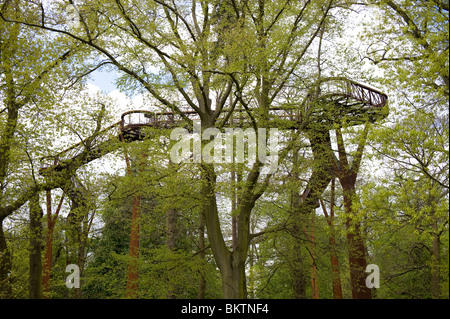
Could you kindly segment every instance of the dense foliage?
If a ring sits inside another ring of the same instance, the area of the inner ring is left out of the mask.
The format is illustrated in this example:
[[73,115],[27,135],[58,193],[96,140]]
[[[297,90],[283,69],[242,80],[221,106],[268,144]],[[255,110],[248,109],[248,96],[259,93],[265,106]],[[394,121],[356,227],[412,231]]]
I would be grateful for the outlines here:
[[[449,298],[449,111],[449,60],[448,0],[348,1],[344,0],[226,1],[204,0],[54,1],[0,0],[0,298],[336,298]],[[172,127],[145,127],[134,140],[108,139],[104,129],[117,122],[123,112],[139,108],[132,104],[138,96],[143,102],[139,109],[173,114],[183,119],[183,126],[191,132],[195,124],[189,113],[201,120],[201,131],[213,128],[223,131],[237,123],[245,129],[278,128],[278,165],[275,172],[265,172],[261,161],[238,163],[195,161],[176,163],[169,157],[176,141],[171,137]],[[389,100],[377,116],[355,123],[355,115],[335,111],[344,100],[324,103],[325,83],[348,83],[348,79],[380,88]],[[92,90],[89,78],[99,72],[117,76],[116,86],[127,98]],[[44,174],[48,159],[75,144],[62,169]],[[66,265],[78,265],[81,287],[68,289]],[[366,266],[373,264],[379,268],[379,286],[368,287]]]

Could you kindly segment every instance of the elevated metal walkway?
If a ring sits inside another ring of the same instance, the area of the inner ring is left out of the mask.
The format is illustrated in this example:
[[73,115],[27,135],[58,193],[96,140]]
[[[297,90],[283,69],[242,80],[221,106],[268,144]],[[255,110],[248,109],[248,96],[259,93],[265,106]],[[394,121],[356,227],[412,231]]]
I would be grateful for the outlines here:
[[[332,127],[332,123],[344,122],[348,125],[358,125],[367,122],[374,122],[386,116],[388,111],[384,108],[387,102],[387,95],[371,87],[342,78],[324,81],[316,88],[315,93],[307,97],[307,108],[276,108],[270,109],[270,117],[269,126],[284,129],[297,129],[301,127],[311,128],[315,125],[324,125]],[[72,146],[53,156],[48,156],[41,159],[40,174],[45,175],[55,171],[62,171],[68,169],[76,169],[119,148],[121,143],[142,140],[145,136],[144,128],[151,127],[157,129],[169,129],[187,125],[186,120],[179,114],[172,112],[163,112],[157,113],[144,110],[134,110],[123,113],[120,120],[86,139]],[[241,110],[241,116],[233,117],[224,124],[230,127],[239,126],[244,121],[249,121]],[[184,111],[184,116],[192,120],[199,119],[198,113],[191,111]]]

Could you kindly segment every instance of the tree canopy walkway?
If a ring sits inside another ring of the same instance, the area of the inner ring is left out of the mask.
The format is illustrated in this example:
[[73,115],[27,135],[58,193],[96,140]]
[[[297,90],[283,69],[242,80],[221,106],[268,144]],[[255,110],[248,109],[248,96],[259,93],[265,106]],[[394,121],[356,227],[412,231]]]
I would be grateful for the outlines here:
[[[384,107],[387,102],[387,95],[374,88],[343,78],[334,78],[321,82],[305,100],[308,107],[280,108],[271,108],[269,114],[269,127],[276,127],[286,129],[296,129],[321,125],[325,125],[331,128],[333,123],[346,121],[346,125],[358,125],[367,122],[374,122],[387,116],[387,111]],[[183,115],[173,112],[153,112],[145,110],[132,110],[122,114],[121,120],[95,133],[91,136],[53,156],[48,156],[41,159],[40,174],[45,175],[55,171],[60,171],[70,169],[76,169],[119,148],[121,144],[138,140],[142,140],[145,136],[144,128],[151,127],[157,129],[169,129],[187,125],[186,119],[194,120],[200,118],[195,111],[183,111]],[[235,110],[239,115],[230,119],[225,123],[232,127],[240,126],[245,119],[245,113],[241,110]]]

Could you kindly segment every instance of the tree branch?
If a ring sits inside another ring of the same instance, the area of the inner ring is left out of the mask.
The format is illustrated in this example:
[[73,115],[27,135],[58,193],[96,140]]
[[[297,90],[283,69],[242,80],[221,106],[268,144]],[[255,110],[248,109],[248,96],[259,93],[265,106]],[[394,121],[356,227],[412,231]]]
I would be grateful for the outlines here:
[[354,174],[355,174],[359,171],[363,153],[367,138],[368,132],[370,128],[370,124],[369,122],[365,124],[363,133],[362,134],[359,141],[358,147],[353,160],[352,167],[350,168],[350,172]]

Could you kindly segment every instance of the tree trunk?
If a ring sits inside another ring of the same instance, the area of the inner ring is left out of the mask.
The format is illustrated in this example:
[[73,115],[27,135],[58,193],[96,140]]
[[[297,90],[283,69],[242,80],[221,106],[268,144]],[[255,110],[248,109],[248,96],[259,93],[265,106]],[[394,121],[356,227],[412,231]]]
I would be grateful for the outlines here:
[[[175,251],[177,247],[176,243],[177,237],[177,213],[176,209],[169,209],[166,214],[166,245],[171,251]],[[169,299],[176,299],[177,293],[179,289],[175,283],[173,283],[171,279],[173,276],[169,273],[169,280],[168,285],[169,285],[167,297]],[[170,272],[175,272],[172,269]]]
[[246,297],[245,290],[246,292],[245,281],[245,260],[243,262],[237,258],[230,258],[227,265],[221,269],[223,290],[223,294],[225,299],[245,299]]
[[29,263],[30,268],[29,271],[29,299],[42,299],[42,268],[43,270],[42,261],[42,233],[43,229],[42,224],[43,211],[39,203],[39,195],[34,195],[29,202],[30,226],[30,240]]
[[52,263],[52,255],[53,233],[53,228],[51,206],[51,192],[47,189],[46,193],[47,223],[47,231],[45,245],[44,261],[42,279],[43,295],[44,299],[49,297],[50,289],[50,282]]
[[50,289],[50,283],[52,264],[52,257],[53,235],[53,227],[52,227],[47,230],[47,232],[45,246],[44,263],[43,270],[42,283],[44,298],[48,298],[49,297]]
[[166,214],[166,243],[167,247],[171,250],[175,250],[176,249],[177,229],[176,220],[177,222],[177,211],[174,209],[169,209]]
[[365,271],[367,266],[366,257],[366,251],[363,238],[361,232],[361,223],[355,219],[355,213],[352,208],[354,199],[356,195],[356,191],[355,187],[357,175],[359,170],[368,132],[371,125],[366,124],[363,132],[359,141],[358,146],[353,159],[353,163],[350,165],[344,143],[342,133],[340,128],[336,129],[336,134],[339,157],[339,165],[335,164],[335,170],[343,190],[344,205],[346,216],[346,224],[348,248],[351,286],[353,299],[371,299],[371,291],[365,284],[366,275]]
[[234,166],[231,171],[231,179],[230,183],[231,191],[231,196],[232,226],[232,251],[236,251],[237,239],[237,220],[236,211],[237,207],[236,188],[236,175]]
[[[75,177],[70,179],[70,180],[66,190],[67,194],[71,201],[70,211],[67,218],[68,226],[68,235],[71,246],[70,249],[70,257],[67,261],[67,264],[75,264],[79,267],[80,277],[82,276],[84,269],[86,239],[89,232],[83,227],[86,222],[90,207],[90,196],[88,195],[88,191],[82,183]],[[72,294],[72,298],[77,299],[82,299],[82,286],[83,281],[80,281],[80,288],[74,288],[74,293]],[[56,212],[53,222],[56,222]]]
[[11,275],[12,267],[11,258],[11,254],[7,246],[7,244],[3,229],[3,218],[0,224],[0,283],[0,299],[5,299],[12,298],[12,288]]
[[139,216],[140,202],[141,196],[134,196],[133,199],[132,218],[130,238],[129,251],[129,260],[127,282],[127,287],[126,294],[127,298],[134,299],[138,297],[138,269],[139,247]]
[[[0,135],[0,199],[3,203],[4,198],[1,198],[3,191],[6,187],[5,182],[8,166],[10,162],[10,154],[17,123],[20,106],[14,103],[12,96],[11,99],[7,99],[7,109],[8,109],[6,122],[3,126],[3,130]],[[3,222],[9,213],[1,211],[0,214],[0,227],[1,225],[0,234],[0,299],[12,298],[12,284],[11,277],[12,267],[11,254],[8,248],[6,239],[4,235],[3,226]],[[12,83],[12,79],[8,82]]]
[[222,275],[224,298],[229,299],[243,299],[247,298],[245,264],[247,259],[250,242],[250,214],[254,203],[248,203],[248,205],[243,204],[239,206],[238,213],[239,217],[237,223],[238,226],[236,250],[231,253],[229,253],[225,256],[228,258],[221,269]]
[[255,258],[255,254],[257,257],[257,252],[256,245],[252,244],[253,245],[250,245],[249,267],[248,286],[247,290],[249,298],[250,299],[255,299],[255,275],[254,268]]
[[[200,216],[199,229],[199,240],[198,245],[200,252],[199,256],[202,262],[204,263],[206,262],[205,257],[205,226],[204,215],[202,212]],[[205,299],[206,287],[206,282],[205,273],[204,269],[201,269],[199,274],[198,295],[198,299]]]
[[[294,220],[296,237],[300,236],[301,232],[304,232],[305,226],[302,222],[302,218],[306,220],[306,216],[313,214],[315,209],[320,206],[319,201],[320,197],[330,182],[333,176],[333,160],[331,148],[331,144],[329,130],[320,128],[317,130],[311,130],[307,131],[308,138],[310,142],[314,158],[312,167],[313,171],[310,177],[306,188],[301,196],[296,195],[293,199],[294,209]],[[294,287],[299,290],[295,292],[296,297],[306,298],[305,290],[304,286],[305,282],[303,271],[298,270],[300,276],[294,283]],[[313,297],[318,299],[317,273],[314,269],[315,265],[313,263],[311,275],[313,290]],[[298,263],[297,268],[303,268],[303,261],[301,257],[300,247],[301,243],[299,238],[296,238],[296,244],[299,247],[293,246],[297,251],[294,261]],[[296,153],[294,153],[294,166],[298,165],[296,157]]]
[[202,164],[202,179],[204,183],[202,187],[203,209],[208,236],[212,251],[221,273],[223,294],[224,298],[229,299],[241,299],[246,297],[245,288],[245,262],[250,241],[249,228],[249,218],[252,207],[252,203],[244,202],[248,205],[241,203],[238,210],[239,218],[237,222],[237,233],[236,250],[231,253],[226,245],[220,228],[220,224],[215,192],[216,176],[213,165],[209,164]]
[[302,228],[297,225],[294,225],[293,231],[295,235],[293,237],[293,257],[291,270],[292,272],[293,280],[294,298],[299,299],[306,299],[306,280],[304,270],[304,258],[302,252],[302,240],[298,236],[301,232]]
[[[86,256],[86,252],[90,230],[92,225],[93,219],[95,215],[95,210],[89,218],[90,202],[87,195],[84,203],[85,203],[83,208],[85,211],[81,226],[81,230],[79,234],[79,240],[78,260],[77,260],[79,268],[79,274],[80,278],[83,278],[85,268]],[[83,293],[82,285],[83,281],[80,281],[80,288],[75,289],[75,299],[82,299],[82,291]],[[56,222],[56,216],[54,222]]]
[[47,214],[47,231],[45,244],[44,263],[42,270],[42,277],[43,297],[48,298],[50,291],[50,284],[52,265],[53,253],[53,240],[54,228],[61,209],[65,194],[63,193],[60,200],[56,210],[53,217],[52,215],[51,200],[51,194],[50,190],[46,190]]
[[319,295],[318,276],[316,261],[315,254],[315,245],[314,224],[314,217],[315,213],[313,212],[312,216],[313,216],[311,223],[311,228],[309,237],[311,245],[310,247],[311,251],[312,266],[311,267],[311,281],[312,295],[312,299],[320,299]]
[[432,299],[440,299],[440,239],[438,233],[438,228],[437,221],[433,221],[433,230],[432,253]]
[[172,208],[167,211],[166,218],[166,243],[167,247],[171,250],[175,250],[177,247],[177,210]]
[[331,250],[331,263],[332,271],[333,293],[333,298],[336,299],[343,299],[342,288],[340,274],[339,263],[336,248],[336,243],[335,239],[334,230],[331,230],[330,238],[329,238]]
[[[304,227],[302,220],[300,203],[298,199],[298,192],[296,186],[291,194],[291,201],[293,225],[293,234],[292,238],[293,242],[293,256],[291,269],[293,281],[294,298],[299,299],[306,299],[306,277],[304,269],[304,257],[302,252],[303,240],[300,236]],[[298,174],[293,173],[293,176],[298,178]],[[294,156],[294,165],[295,161],[296,156]]]
[[334,222],[334,217],[335,195],[335,178],[332,179],[331,189],[330,210],[328,215],[326,207],[322,200],[321,201],[322,208],[330,231],[329,238],[330,249],[331,263],[332,274],[333,292],[333,299],[343,299],[342,290],[338,257],[337,252],[335,235]]
[[353,185],[343,184],[342,186],[344,190],[344,204],[346,216],[346,223],[348,247],[349,260],[350,274],[350,278],[352,290],[352,295],[353,299],[371,299],[371,290],[366,285],[366,275],[365,271],[367,266],[366,257],[366,251],[362,236],[359,222],[355,221],[354,214],[352,207],[353,198],[355,194],[354,183]]
[[[138,271],[140,235],[140,215],[141,195],[134,195],[133,199],[132,210],[131,229],[130,233],[129,254],[129,259],[127,279],[126,296],[127,298],[134,299],[138,298]],[[132,176],[132,164],[129,158],[128,153],[126,149],[124,149],[126,163],[127,169],[127,174]],[[139,160],[139,171],[143,171],[145,164],[146,155],[144,152]]]

